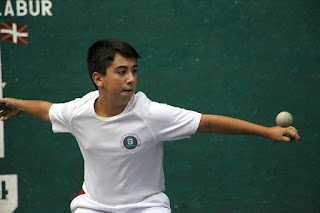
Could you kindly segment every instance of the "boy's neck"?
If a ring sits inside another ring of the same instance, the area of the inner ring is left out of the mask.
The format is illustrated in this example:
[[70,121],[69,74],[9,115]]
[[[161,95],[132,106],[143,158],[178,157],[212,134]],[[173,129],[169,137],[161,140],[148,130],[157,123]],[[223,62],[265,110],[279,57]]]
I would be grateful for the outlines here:
[[116,105],[112,104],[115,102],[111,101],[105,100],[99,96],[96,100],[94,104],[94,107],[96,114],[102,117],[111,117],[115,116],[119,114],[126,108],[127,104],[123,105]]

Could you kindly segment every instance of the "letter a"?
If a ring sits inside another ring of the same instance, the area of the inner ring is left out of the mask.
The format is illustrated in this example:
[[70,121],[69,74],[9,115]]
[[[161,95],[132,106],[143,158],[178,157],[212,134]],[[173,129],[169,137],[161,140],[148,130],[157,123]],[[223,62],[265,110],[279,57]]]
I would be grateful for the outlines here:
[[5,8],[5,11],[4,16],[7,16],[8,14],[12,16],[16,15],[14,13],[14,11],[10,0],[7,0]]

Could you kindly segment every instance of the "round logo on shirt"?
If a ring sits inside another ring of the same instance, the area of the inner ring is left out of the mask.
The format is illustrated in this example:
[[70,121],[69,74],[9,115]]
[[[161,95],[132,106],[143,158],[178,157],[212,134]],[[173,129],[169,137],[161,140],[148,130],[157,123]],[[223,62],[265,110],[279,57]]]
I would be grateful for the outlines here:
[[122,137],[121,141],[121,145],[124,150],[130,152],[134,152],[139,148],[140,144],[140,140],[138,136],[134,134],[130,133],[131,134],[127,134]]

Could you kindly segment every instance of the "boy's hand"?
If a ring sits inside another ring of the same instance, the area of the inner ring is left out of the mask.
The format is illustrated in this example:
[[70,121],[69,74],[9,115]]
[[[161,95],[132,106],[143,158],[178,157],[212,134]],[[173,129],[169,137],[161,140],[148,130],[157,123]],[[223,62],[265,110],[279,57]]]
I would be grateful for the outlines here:
[[1,121],[5,121],[11,118],[18,116],[23,112],[15,106],[14,101],[16,99],[10,98],[3,98],[1,99],[0,100],[0,113]]
[[274,126],[276,127],[270,127],[269,130],[269,138],[275,141],[280,142],[284,142],[288,143],[293,141],[295,139],[298,144],[300,141],[300,137],[297,130],[293,127],[292,126],[285,128],[278,126]]

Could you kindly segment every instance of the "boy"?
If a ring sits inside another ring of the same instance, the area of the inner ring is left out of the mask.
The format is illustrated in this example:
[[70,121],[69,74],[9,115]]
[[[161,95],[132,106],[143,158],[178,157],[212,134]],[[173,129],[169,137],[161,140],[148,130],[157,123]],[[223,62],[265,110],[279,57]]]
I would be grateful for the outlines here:
[[52,123],[53,132],[68,132],[74,135],[78,143],[84,159],[85,169],[85,175],[82,192],[71,201],[71,211],[77,213],[118,212],[127,212],[134,213],[138,212],[167,213],[171,212],[169,199],[164,193],[164,176],[162,167],[163,149],[163,141],[176,140],[188,137],[195,133],[244,134],[266,137],[276,141],[289,142],[294,139],[299,142],[300,138],[297,131],[294,127],[283,128],[279,127],[268,128],[241,120],[222,116],[210,115],[205,115],[192,111],[166,105],[151,101],[141,92],[135,93],[137,81],[137,59],[141,57],[128,43],[111,39],[96,41],[89,49],[87,60],[89,74],[97,90],[89,93],[83,97],[66,103],[54,104],[44,101],[28,101],[9,98],[0,99],[0,105],[2,121],[5,121],[24,112],[28,113],[42,120]]

